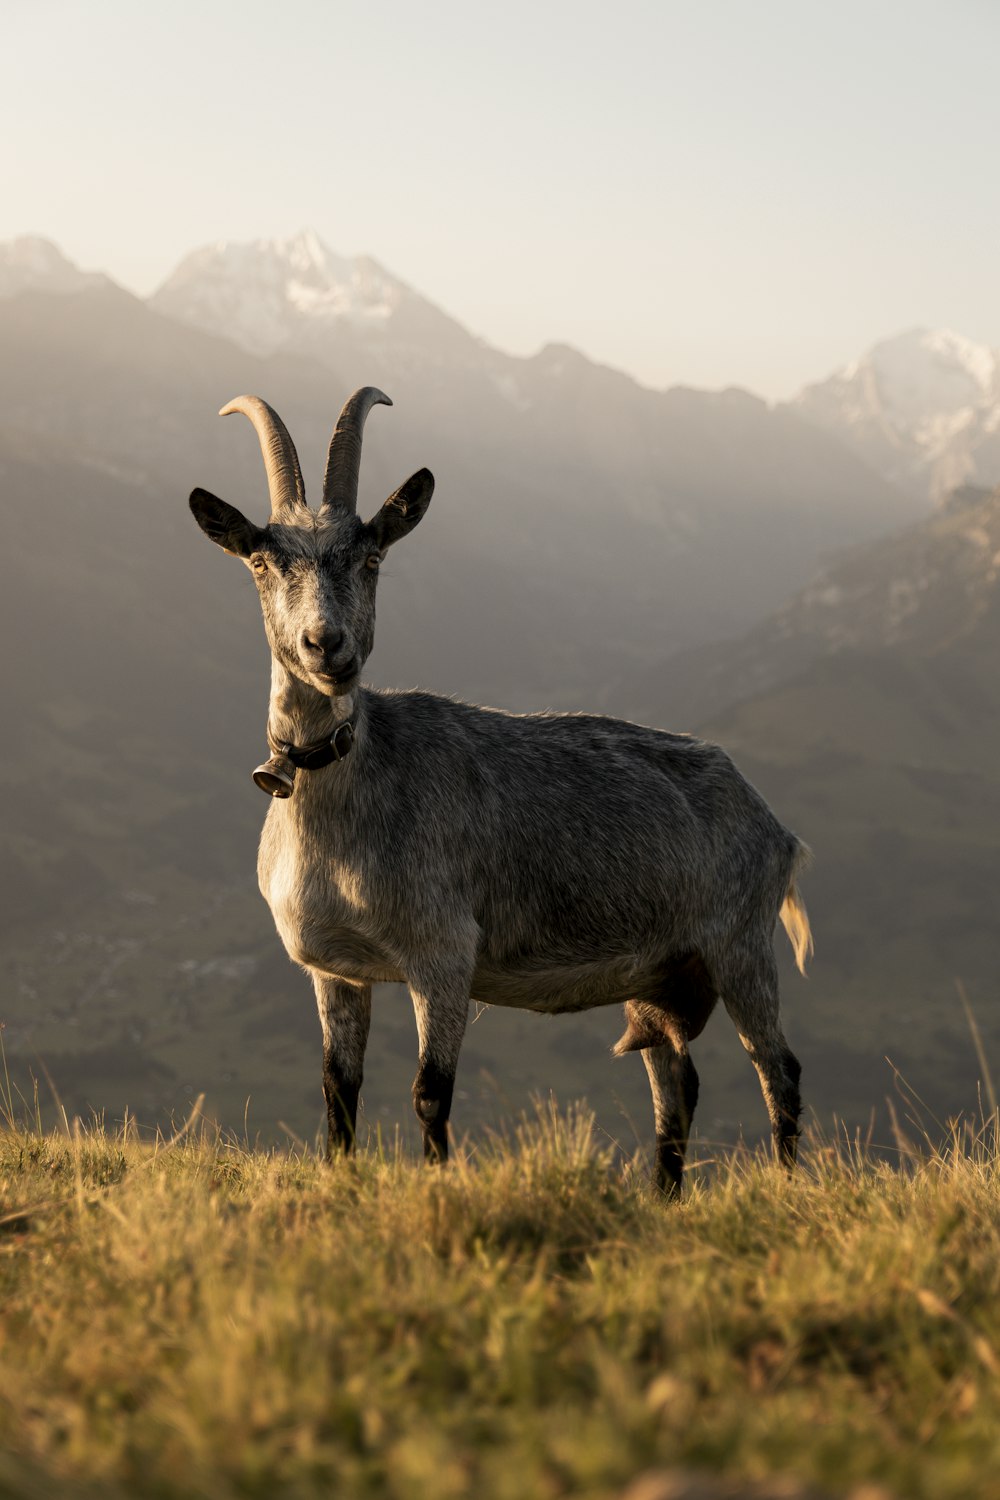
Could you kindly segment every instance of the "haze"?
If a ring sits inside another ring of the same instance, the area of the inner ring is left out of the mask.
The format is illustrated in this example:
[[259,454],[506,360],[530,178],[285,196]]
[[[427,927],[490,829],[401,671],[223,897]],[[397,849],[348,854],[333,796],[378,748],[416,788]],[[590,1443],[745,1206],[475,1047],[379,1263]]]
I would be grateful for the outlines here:
[[31,230],[52,237],[80,264],[108,270],[130,289],[147,294],[193,244],[287,233],[307,222],[342,253],[369,252],[494,345],[522,354],[558,338],[655,386],[740,384],[774,399],[848,360],[878,337],[915,324],[953,327],[985,343],[1000,344],[1000,311],[993,291],[1000,225],[992,102],[999,22],[988,3],[799,3],[562,5],[350,4],[177,3],[154,11],[111,0],[85,6],[50,2],[7,6],[0,72],[0,119],[9,147],[0,206],[0,240]]

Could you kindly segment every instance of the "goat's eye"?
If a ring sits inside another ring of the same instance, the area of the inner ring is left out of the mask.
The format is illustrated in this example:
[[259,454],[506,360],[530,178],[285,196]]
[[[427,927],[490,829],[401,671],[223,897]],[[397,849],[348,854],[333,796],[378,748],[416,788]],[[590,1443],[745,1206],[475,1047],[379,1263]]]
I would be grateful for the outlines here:
[[256,574],[261,575],[267,572],[267,565],[266,560],[258,554],[251,557],[250,561],[250,565],[252,569]]
[[373,552],[367,556],[365,564],[367,568],[374,570],[378,569],[382,560],[382,554],[378,552]]

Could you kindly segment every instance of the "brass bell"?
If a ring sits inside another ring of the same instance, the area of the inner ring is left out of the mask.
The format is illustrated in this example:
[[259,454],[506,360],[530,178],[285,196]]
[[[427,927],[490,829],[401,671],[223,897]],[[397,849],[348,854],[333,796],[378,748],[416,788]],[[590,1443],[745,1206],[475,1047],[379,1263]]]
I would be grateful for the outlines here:
[[296,768],[293,762],[285,754],[277,753],[264,763],[257,767],[252,773],[252,778],[256,786],[271,796],[280,799],[286,799],[292,795]]

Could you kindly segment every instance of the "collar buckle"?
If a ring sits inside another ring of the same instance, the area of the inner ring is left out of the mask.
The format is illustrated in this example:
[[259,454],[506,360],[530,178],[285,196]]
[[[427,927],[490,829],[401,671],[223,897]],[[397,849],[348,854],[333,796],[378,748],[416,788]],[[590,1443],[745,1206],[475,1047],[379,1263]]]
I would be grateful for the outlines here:
[[336,760],[342,760],[352,749],[355,737],[354,726],[351,720],[346,720],[337,727],[329,742]]

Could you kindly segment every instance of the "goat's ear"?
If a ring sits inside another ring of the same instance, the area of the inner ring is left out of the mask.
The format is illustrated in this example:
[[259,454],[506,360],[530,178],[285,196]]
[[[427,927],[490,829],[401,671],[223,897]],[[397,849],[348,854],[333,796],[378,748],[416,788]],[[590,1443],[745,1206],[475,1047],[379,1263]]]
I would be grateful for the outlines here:
[[190,495],[189,503],[192,512],[202,530],[211,540],[231,553],[246,558],[259,546],[262,533],[260,529],[246,519],[236,508],[201,488],[196,488]]
[[422,518],[430,502],[434,488],[434,477],[428,469],[423,468],[411,476],[389,497],[369,524],[374,532],[378,546],[384,550],[411,530]]

